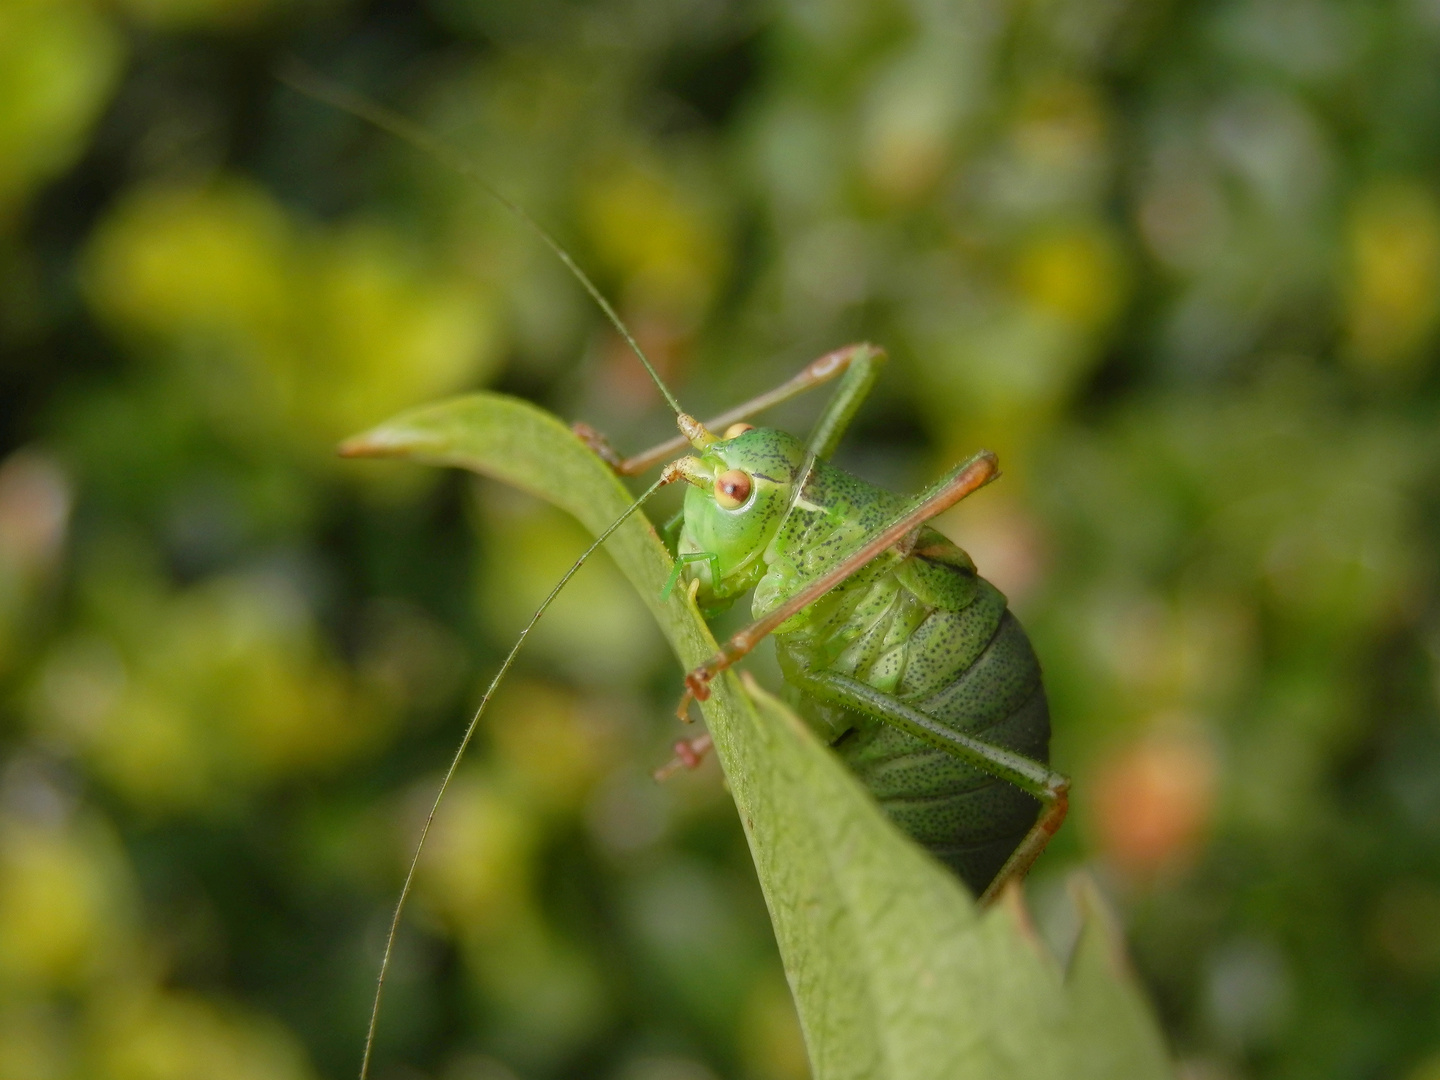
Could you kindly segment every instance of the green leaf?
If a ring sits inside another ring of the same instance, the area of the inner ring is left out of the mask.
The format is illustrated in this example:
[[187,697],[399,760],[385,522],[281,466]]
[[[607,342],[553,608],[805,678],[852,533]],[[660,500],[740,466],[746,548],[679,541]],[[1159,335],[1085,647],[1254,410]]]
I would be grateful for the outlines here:
[[[751,848],[803,1027],[816,1080],[1003,1080],[1166,1077],[1172,1075],[1155,1022],[1123,959],[1119,938],[1092,887],[1080,886],[1083,930],[1067,973],[1030,929],[1017,889],[983,914],[958,880],[890,824],[854,777],[781,702],[729,673],[716,682],[703,710]],[[558,419],[528,403],[483,393],[411,411],[346,444],[344,454],[395,457],[471,469],[522,488],[567,511],[596,533],[620,516],[633,499],[625,487]],[[653,527],[636,515],[612,537],[607,549],[650,607],[686,670],[717,649],[706,625],[680,589],[664,602],[658,599],[672,564]]]

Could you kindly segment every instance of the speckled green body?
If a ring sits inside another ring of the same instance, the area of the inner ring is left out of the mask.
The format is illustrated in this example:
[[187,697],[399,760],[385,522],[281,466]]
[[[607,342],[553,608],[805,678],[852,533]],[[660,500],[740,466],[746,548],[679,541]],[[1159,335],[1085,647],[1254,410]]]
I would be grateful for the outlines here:
[[[833,670],[894,696],[950,728],[1046,762],[1050,729],[1047,703],[1034,651],[999,590],[979,576],[966,553],[934,530],[923,527],[907,554],[891,548],[775,631],[777,654],[797,712],[843,756],[894,822],[952,868],[977,892],[987,885],[1036,819],[1040,803],[1025,792],[887,723],[819,699],[803,689],[806,674]],[[713,469],[740,468],[756,477],[756,490],[745,507],[724,511],[705,490],[689,489],[678,551],[713,553],[715,562],[693,562],[688,573],[702,582],[698,598],[704,607],[722,607],[753,586],[756,618],[773,609],[895,518],[907,502],[820,460],[807,464],[802,442],[780,431],[756,429],[706,449],[705,460]]]

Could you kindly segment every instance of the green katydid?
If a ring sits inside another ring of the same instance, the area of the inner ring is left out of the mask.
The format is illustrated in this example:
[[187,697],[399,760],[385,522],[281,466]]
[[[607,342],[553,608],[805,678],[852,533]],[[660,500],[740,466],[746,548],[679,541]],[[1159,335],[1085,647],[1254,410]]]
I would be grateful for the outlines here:
[[[686,675],[681,717],[692,698],[707,699],[709,682],[773,634],[791,703],[808,725],[850,765],[894,822],[956,872],[988,904],[1007,882],[1023,876],[1066,817],[1069,780],[1048,768],[1049,713],[1035,652],[999,590],[979,576],[968,554],[925,523],[999,475],[995,455],[982,450],[913,499],[902,498],[842,471],[828,461],[882,369],[885,353],[861,343],[822,356],[782,385],[704,424],[685,414],[613,307],[557,241],[527,214],[429,135],[399,116],[297,69],[285,78],[292,86],[388,130],[469,176],[531,228],[563,261],[635,353],[675,413],[681,436],[624,459],[602,435],[579,423],[575,433],[621,475],[638,475],[666,462],[660,478],[590,546],[543,600],[488,688],[447,771],[421,836],[393,916],[372,1012],[361,1077],[367,1076],[380,1002],[395,935],[429,826],[494,690],[509,670],[527,635],[572,575],[661,485],[688,483],[683,512],[665,529],[675,563],[667,591],[681,579],[704,612],[716,614],[750,591],[755,621],[729,639],[714,657]],[[806,440],[746,422],[766,409],[838,378],[837,390]],[[704,736],[676,743],[677,759],[660,773],[697,764],[709,745]],[[669,460],[688,445],[695,453]]]
[[[999,590],[978,575],[969,555],[925,523],[998,475],[994,455],[982,450],[912,500],[892,495],[827,463],[884,362],[883,350],[861,343],[822,356],[782,386],[703,426],[680,412],[682,438],[699,453],[667,463],[662,479],[677,477],[689,483],[683,512],[669,529],[676,557],[674,579],[684,575],[701,610],[715,614],[752,590],[754,622],[730,638],[714,658],[687,674],[681,716],[692,697],[706,698],[708,682],[772,634],[792,705],[811,728],[843,757],[897,824],[958,873],[988,903],[1006,882],[1028,870],[1066,814],[1068,781],[1048,768],[1049,713],[1035,652]],[[807,440],[743,422],[762,409],[838,377],[841,383]],[[600,435],[578,424],[579,434],[622,474],[641,473],[679,448],[673,441],[623,460]],[[677,744],[677,764],[695,765],[708,745],[703,738]]]

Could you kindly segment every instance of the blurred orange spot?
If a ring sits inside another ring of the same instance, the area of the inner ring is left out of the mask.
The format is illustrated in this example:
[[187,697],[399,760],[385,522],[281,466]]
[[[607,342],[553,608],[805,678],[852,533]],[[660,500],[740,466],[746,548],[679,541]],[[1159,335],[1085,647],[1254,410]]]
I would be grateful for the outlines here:
[[1146,876],[1189,860],[1202,840],[1214,808],[1216,764],[1212,750],[1202,739],[1176,734],[1149,735],[1119,751],[1102,766],[1093,785],[1094,818],[1102,851],[1122,871],[1135,876]]
[[0,461],[0,564],[11,564],[22,572],[50,562],[57,556],[65,536],[71,505],[71,492],[67,478],[57,463],[44,454],[23,449]]
[[1370,938],[1381,958],[1394,970],[1417,979],[1431,978],[1440,970],[1440,888],[1420,880],[1405,880],[1390,884],[1381,894],[1371,919]]

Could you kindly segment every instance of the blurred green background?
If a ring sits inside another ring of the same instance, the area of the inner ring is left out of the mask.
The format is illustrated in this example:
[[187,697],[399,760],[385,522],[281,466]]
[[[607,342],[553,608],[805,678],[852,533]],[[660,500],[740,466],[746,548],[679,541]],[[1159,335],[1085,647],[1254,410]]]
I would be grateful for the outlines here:
[[[1440,369],[1440,3],[1435,0],[816,0],[727,4],[719,0],[2,0],[0,41],[0,1080],[294,1080],[355,1074],[385,925],[425,806],[485,678],[585,538],[555,511],[470,477],[333,456],[336,441],[413,404],[484,385],[527,396],[636,450],[670,426],[638,368],[549,251],[440,164],[275,81],[289,56],[424,121],[555,231],[616,301],[693,412],[712,412],[776,383],[819,352],[866,337],[894,358],[840,460],[872,481],[912,491],[982,444],[999,451],[1006,477],[942,521],[1020,611],[1044,661],[1055,713],[1054,761],[1075,778],[1074,818],[1030,880],[1039,924],[1062,951],[1073,929],[1065,878],[1086,867],[1115,901],[1186,1078],[1440,1078]],[[623,581],[597,560],[542,626],[485,726],[424,856],[382,1023],[376,1076],[393,1080],[801,1080],[804,1054],[745,845],[713,764],[660,788],[648,776],[669,754],[679,670]],[[776,422],[803,429],[817,402],[783,409]]]

